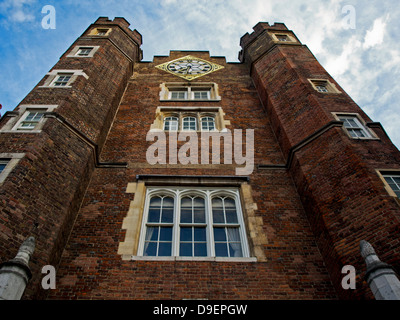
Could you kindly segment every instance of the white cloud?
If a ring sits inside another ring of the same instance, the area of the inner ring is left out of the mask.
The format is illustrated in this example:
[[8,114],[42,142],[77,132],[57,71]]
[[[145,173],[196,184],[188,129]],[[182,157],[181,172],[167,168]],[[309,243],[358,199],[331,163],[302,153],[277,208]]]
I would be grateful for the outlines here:
[[366,49],[370,48],[383,43],[385,34],[386,24],[386,19],[382,18],[379,18],[375,20],[371,29],[367,31],[364,41],[363,47]]
[[33,21],[35,18],[32,12],[31,8],[26,8],[37,1],[35,0],[4,0],[0,5],[0,12],[3,12],[3,16],[4,16],[6,21],[11,22],[17,22],[17,23]]

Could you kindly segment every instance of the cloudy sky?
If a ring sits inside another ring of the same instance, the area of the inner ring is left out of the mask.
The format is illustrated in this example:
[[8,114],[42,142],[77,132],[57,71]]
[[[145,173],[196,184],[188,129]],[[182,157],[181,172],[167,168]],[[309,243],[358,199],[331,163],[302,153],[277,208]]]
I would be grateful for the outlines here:
[[[127,18],[133,29],[137,29],[143,36],[144,61],[152,61],[154,55],[168,55],[170,50],[208,50],[212,56],[225,56],[228,62],[237,62],[240,37],[246,33],[251,33],[254,25],[261,21],[271,23],[282,22],[297,35],[301,42],[309,47],[319,61],[357,103],[374,121],[381,122],[394,143],[400,149],[400,115],[399,111],[400,91],[400,7],[398,1],[380,0],[357,1],[345,0],[161,0],[121,0],[117,1],[71,0],[48,1],[38,0],[0,0],[0,104],[4,105],[0,113],[14,109],[26,95],[52,67],[78,36],[100,16]],[[41,10],[47,5],[55,7],[55,29],[44,29],[41,22],[49,12]]]

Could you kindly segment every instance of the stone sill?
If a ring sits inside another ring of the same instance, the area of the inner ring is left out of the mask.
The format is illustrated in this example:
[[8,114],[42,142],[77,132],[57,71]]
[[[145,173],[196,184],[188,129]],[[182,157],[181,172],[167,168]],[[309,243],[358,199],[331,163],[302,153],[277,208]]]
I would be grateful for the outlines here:
[[156,257],[142,256],[122,255],[122,259],[126,261],[188,261],[211,262],[233,262],[252,263],[257,262],[257,257],[181,257],[177,256],[169,257]]

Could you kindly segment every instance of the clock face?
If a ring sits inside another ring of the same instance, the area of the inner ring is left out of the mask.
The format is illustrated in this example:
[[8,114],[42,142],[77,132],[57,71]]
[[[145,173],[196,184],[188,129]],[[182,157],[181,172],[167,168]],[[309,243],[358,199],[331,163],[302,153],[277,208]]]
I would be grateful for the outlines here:
[[183,75],[196,75],[206,73],[212,70],[212,65],[208,62],[196,59],[182,59],[174,61],[167,65],[167,69],[172,72]]
[[156,67],[160,69],[178,76],[190,81],[191,80],[210,73],[223,68],[223,66],[198,58],[190,55],[170,61],[157,66]]

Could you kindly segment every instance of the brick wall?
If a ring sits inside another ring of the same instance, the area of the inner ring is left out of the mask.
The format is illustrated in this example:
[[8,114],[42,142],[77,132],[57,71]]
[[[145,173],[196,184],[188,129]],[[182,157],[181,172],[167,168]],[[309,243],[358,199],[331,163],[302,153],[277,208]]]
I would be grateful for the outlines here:
[[[195,298],[218,299],[335,299],[336,295],[291,177],[285,170],[260,170],[256,168],[250,177],[253,201],[258,205],[253,215],[261,221],[260,228],[265,239],[261,246],[265,259],[257,262],[159,261],[124,261],[118,253],[118,246],[126,238],[122,225],[134,196],[125,192],[128,184],[137,181],[137,176],[142,174],[181,176],[235,176],[235,165],[222,164],[218,165],[148,165],[145,153],[152,142],[146,142],[145,137],[155,119],[157,106],[221,106],[225,114],[224,119],[230,121],[229,129],[255,129],[255,162],[279,165],[285,162],[281,150],[271,129],[269,118],[264,109],[245,65],[225,62],[224,58],[210,58],[208,52],[172,52],[170,57],[155,57],[153,62],[143,62],[135,65],[134,74],[130,81],[101,155],[102,159],[128,163],[128,168],[99,168],[95,171],[62,258],[57,275],[57,289],[49,293],[48,299],[174,299]],[[180,82],[179,78],[154,68],[159,64],[189,54],[223,65],[224,69],[198,79],[195,82],[214,82],[218,84],[221,102],[171,102],[159,100],[160,84],[164,82]],[[249,236],[250,248],[258,239]]]
[[[242,38],[243,58],[252,70],[252,76],[271,120],[272,127],[286,157],[293,156],[290,170],[318,244],[337,290],[343,298],[370,297],[370,293],[362,277],[365,266],[359,252],[359,242],[363,239],[368,239],[375,247],[386,261],[399,268],[399,259],[398,220],[400,213],[398,202],[384,190],[384,185],[376,173],[376,169],[398,169],[400,165],[400,154],[379,124],[372,124],[371,120],[327,73],[307,48],[299,43],[293,44],[282,44],[273,42],[267,30],[275,30],[264,24],[264,28]],[[370,129],[377,135],[379,139],[363,140],[350,139],[341,126],[334,125],[313,140],[306,140],[311,136],[334,121],[333,112],[345,112],[358,113],[365,122],[371,124]],[[341,289],[341,267],[347,264],[355,265],[358,275],[357,280],[361,287],[354,291]],[[342,93],[321,94],[313,89],[308,79],[326,79],[333,83]]]
[[[140,34],[129,30],[125,20],[116,19],[112,22],[100,18],[99,23],[113,29],[109,37],[87,37],[87,32],[74,43],[51,70],[81,70],[89,77],[79,76],[70,88],[46,88],[42,87],[48,77],[44,77],[40,82],[23,100],[15,110],[17,113],[20,105],[58,105],[51,117],[47,119],[40,133],[25,133],[3,132],[0,136],[0,153],[26,153],[1,186],[0,197],[0,213],[1,229],[0,240],[1,262],[6,261],[14,257],[21,243],[29,236],[36,237],[36,248],[30,264],[34,276],[25,293],[25,299],[43,297],[43,292],[39,290],[42,275],[40,271],[43,266],[49,264],[57,266],[96,163],[96,151],[101,149],[132,70],[133,63],[138,59]],[[101,46],[93,58],[75,58],[66,56],[76,45]],[[1,128],[13,118],[11,113],[1,118]],[[135,40],[126,41],[131,35]],[[123,44],[123,48],[118,48],[118,44]]]

